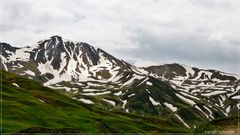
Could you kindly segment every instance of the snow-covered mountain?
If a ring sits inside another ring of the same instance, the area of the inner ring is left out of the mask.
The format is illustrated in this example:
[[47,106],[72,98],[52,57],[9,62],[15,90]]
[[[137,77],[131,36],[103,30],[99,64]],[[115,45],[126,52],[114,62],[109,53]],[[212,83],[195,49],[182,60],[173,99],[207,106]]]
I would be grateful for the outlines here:
[[139,72],[137,68],[123,61],[117,59],[109,54],[98,48],[91,46],[86,43],[78,42],[80,43],[65,40],[58,36],[54,36],[49,39],[40,41],[35,45],[30,47],[18,48],[12,47],[7,44],[2,44],[3,50],[1,58],[3,62],[3,67],[7,70],[18,73],[22,75],[26,75],[32,78],[39,76],[42,76],[43,82],[46,86],[53,84],[64,81],[70,81],[74,80],[83,81],[97,80],[106,81],[118,81],[118,75],[122,70]]
[[231,109],[234,105],[230,104],[233,103],[228,100],[232,100],[237,102],[238,109],[240,108],[240,104],[238,103],[236,99],[240,99],[239,93],[240,89],[239,85],[240,81],[237,75],[235,74],[231,74],[218,71],[214,70],[206,70],[179,64],[175,63],[173,64],[168,64],[156,66],[152,66],[144,68],[148,73],[157,78],[160,80],[169,82],[172,87],[182,92],[185,92],[193,95],[196,97],[203,99],[216,105],[220,107],[226,111],[226,113],[229,113]]
[[82,42],[74,42],[66,40],[59,36],[53,36],[48,39],[40,41],[36,44],[29,47],[17,48],[5,43],[0,44],[1,49],[0,62],[2,69],[39,81],[44,85],[62,92],[79,101],[109,110],[116,110],[131,113],[136,113],[144,115],[157,115],[166,116],[167,119],[176,119],[181,122],[188,128],[194,128],[200,125],[199,121],[206,122],[213,119],[236,115],[237,111],[240,107],[239,98],[239,81],[235,75],[228,74],[213,70],[203,70],[182,65],[176,64],[171,64],[159,66],[154,66],[143,68],[139,68],[124,61],[118,59],[99,48],[97,48]]

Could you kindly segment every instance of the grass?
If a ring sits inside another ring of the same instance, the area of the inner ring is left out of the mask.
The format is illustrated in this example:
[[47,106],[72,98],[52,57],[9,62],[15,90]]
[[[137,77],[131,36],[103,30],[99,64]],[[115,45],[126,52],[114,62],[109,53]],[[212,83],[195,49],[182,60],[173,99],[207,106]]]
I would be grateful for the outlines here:
[[[135,114],[129,114],[117,111],[109,112],[103,109],[94,107],[94,106],[85,104],[76,100],[72,99],[68,96],[44,86],[37,82],[5,71],[1,71],[2,91],[2,125],[3,133],[33,132],[70,132],[95,133],[146,133],[169,132],[175,133],[178,132],[186,133],[192,131],[182,127],[184,126],[179,127],[179,123],[175,121],[171,121],[170,119],[165,119],[158,116],[142,116]],[[13,86],[12,83],[17,83],[20,87]]]

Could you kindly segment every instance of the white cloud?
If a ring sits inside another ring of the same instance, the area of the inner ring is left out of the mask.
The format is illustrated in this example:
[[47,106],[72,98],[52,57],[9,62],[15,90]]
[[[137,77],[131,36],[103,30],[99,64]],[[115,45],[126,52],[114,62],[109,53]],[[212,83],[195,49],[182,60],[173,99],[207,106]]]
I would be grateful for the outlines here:
[[[179,47],[173,47],[172,45],[177,45],[178,40],[187,44],[191,43],[191,45],[182,47],[187,47],[191,46],[193,53],[188,56],[187,63],[194,65],[201,65],[207,68],[212,61],[207,59],[198,62],[190,57],[199,51],[193,48],[199,49],[199,44],[188,40],[192,38],[207,44],[200,45],[207,50],[217,46],[221,51],[215,51],[215,57],[223,57],[222,63],[227,66],[220,67],[212,65],[211,67],[232,72],[236,72],[237,63],[229,62],[229,55],[236,55],[236,47],[233,43],[239,40],[240,30],[240,21],[239,17],[240,11],[240,2],[237,0],[180,0],[182,1],[170,0],[107,0],[102,1],[96,0],[33,0],[8,0],[0,2],[0,7],[1,41],[7,42],[16,46],[24,46],[33,44],[39,40],[47,38],[53,35],[60,35],[65,38],[77,41],[83,41],[98,47],[102,48],[107,51],[122,58],[131,58],[139,64],[145,65],[148,63],[162,63],[161,59],[166,59],[163,61],[172,61],[171,54],[162,58],[162,55],[157,53],[151,54],[143,54],[147,57],[139,59],[134,56],[139,53],[134,51],[144,47],[151,43],[146,37],[143,39],[142,35],[152,35],[154,39],[167,39],[167,45],[161,45],[165,42],[158,40],[149,46],[150,49],[166,50],[170,45],[174,53],[178,53],[176,60],[186,58],[179,49]],[[211,56],[211,50],[204,53]],[[125,52],[130,52],[124,55],[119,52]],[[159,58],[158,60],[154,58],[150,59],[150,56]],[[218,54],[222,51],[224,55]]]

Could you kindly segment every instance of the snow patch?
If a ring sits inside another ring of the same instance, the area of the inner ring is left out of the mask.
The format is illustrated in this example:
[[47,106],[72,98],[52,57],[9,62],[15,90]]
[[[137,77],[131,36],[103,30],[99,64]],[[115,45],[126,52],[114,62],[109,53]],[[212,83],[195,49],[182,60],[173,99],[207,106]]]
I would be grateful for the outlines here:
[[23,71],[26,73],[32,76],[35,76],[35,73],[30,70],[26,70],[28,71]]
[[159,105],[160,105],[160,103],[156,101],[152,98],[149,96],[149,100],[151,101],[154,106]]
[[82,99],[78,99],[78,100],[83,102],[87,104],[94,104],[91,100],[80,98]]
[[150,92],[147,88],[146,90],[150,95]]
[[127,100],[123,100],[122,102],[123,102],[122,108],[125,108],[126,103],[127,105]]
[[[197,77],[191,80],[200,81],[202,81],[209,80],[211,77],[213,73],[212,73],[208,71],[199,71]],[[204,74],[204,79],[199,78]]]
[[6,58],[4,56],[0,55],[0,59],[2,62],[3,66],[6,71],[8,71],[8,69],[5,63],[6,62],[7,62]]
[[150,82],[148,80],[146,84],[152,86],[150,85],[154,85]]
[[235,95],[237,96],[233,96],[232,99],[235,99],[239,100],[240,99],[240,95]]
[[106,92],[98,93],[82,93],[82,95],[90,96],[94,96],[108,94],[112,92],[108,91],[104,91]]
[[170,109],[174,112],[176,112],[177,108],[178,107],[174,107],[173,105],[166,102],[164,104]]
[[214,119],[215,118],[211,115],[214,114],[212,112],[208,107],[204,106],[203,107],[210,113],[210,117]]
[[175,114],[175,115],[186,127],[190,128],[189,125],[186,124],[179,115]]
[[209,96],[221,94],[228,92],[226,91],[213,91],[213,92],[200,94],[203,96]]
[[40,99],[38,99],[40,102],[45,103],[45,101]]
[[195,102],[182,96],[183,95],[176,94],[177,96],[186,102],[192,105],[192,107],[195,103]]
[[87,82],[87,85],[89,86],[100,87],[104,85],[102,84],[95,83],[89,82]]
[[185,68],[187,77],[194,75],[195,71],[191,68],[193,67],[191,67],[184,65],[180,65]]
[[122,93],[122,91],[120,91],[116,93],[113,94],[116,96],[120,96]]
[[210,117],[202,110],[197,106],[194,107],[196,108],[201,112],[208,118]]
[[226,112],[229,113],[230,111],[230,106],[231,108],[230,104],[226,109]]
[[15,53],[13,52],[12,51],[9,57],[9,61],[15,61],[20,60],[25,61],[29,61],[30,55],[30,53],[33,48],[29,47],[31,48],[25,47],[24,48],[18,49],[17,49]]
[[115,102],[110,100],[105,99],[101,99],[103,100],[111,104],[111,105],[115,106]]
[[212,81],[217,82],[229,82],[231,80],[222,80],[215,78],[213,78]]
[[83,92],[97,92],[102,90],[92,89],[83,89]]
[[131,94],[127,96],[129,97],[135,96],[135,93]]
[[18,87],[20,86],[16,83],[13,83],[11,84],[17,87]]

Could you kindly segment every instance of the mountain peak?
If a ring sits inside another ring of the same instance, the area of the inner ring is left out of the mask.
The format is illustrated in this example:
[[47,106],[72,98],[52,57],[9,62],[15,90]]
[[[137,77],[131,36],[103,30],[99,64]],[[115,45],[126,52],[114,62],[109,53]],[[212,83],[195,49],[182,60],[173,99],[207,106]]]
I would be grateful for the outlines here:
[[62,38],[62,37],[58,35],[54,35],[49,38]]
[[[113,79],[118,74],[124,70],[129,71],[135,70],[131,65],[123,61],[117,59],[113,56],[102,50],[103,49],[96,48],[86,43],[82,42],[74,42],[70,40],[65,40],[61,36],[55,35],[47,39],[39,41],[36,45],[29,47],[25,47],[16,49],[12,51],[9,49],[5,49],[7,53],[3,53],[4,59],[4,65],[6,65],[6,69],[8,69],[14,72],[16,68],[12,68],[20,66],[26,68],[21,70],[21,74],[26,74],[25,69],[29,70],[34,71],[36,76],[39,75],[43,76],[48,79],[44,79],[43,83],[44,82],[54,83],[60,81],[82,80],[82,78],[86,78],[89,80],[107,80],[111,78]],[[31,68],[27,67],[31,62]],[[49,79],[49,75],[54,77]],[[13,61],[13,64],[8,62]]]

